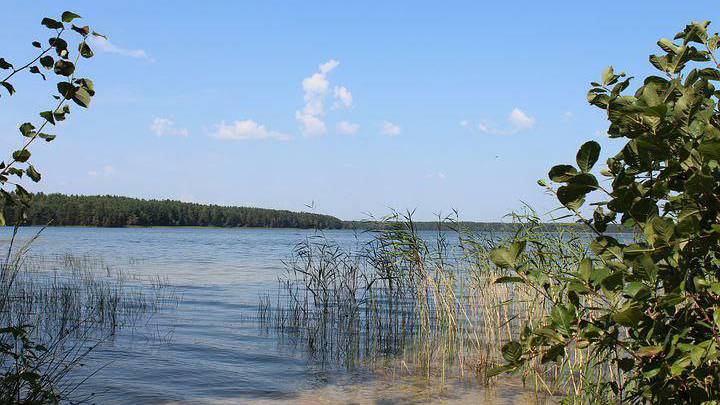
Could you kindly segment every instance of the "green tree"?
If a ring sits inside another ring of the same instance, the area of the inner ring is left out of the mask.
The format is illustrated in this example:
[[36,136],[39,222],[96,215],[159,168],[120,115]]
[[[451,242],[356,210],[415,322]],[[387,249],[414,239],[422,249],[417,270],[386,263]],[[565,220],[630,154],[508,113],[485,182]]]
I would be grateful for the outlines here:
[[[600,145],[593,141],[583,144],[576,157],[576,165],[557,165],[548,172],[551,181],[562,184],[556,189],[540,181],[569,210],[597,234],[589,242],[590,255],[559,279],[542,281],[528,261],[534,253],[521,242],[493,252],[493,262],[514,272],[498,282],[528,283],[543,291],[552,308],[551,315],[539,324],[526,325],[519,341],[504,345],[503,354],[508,363],[494,371],[523,370],[531,359],[540,358],[542,362],[562,361],[569,347],[586,347],[597,367],[610,367],[618,373],[599,382],[610,402],[669,404],[720,404],[720,163],[720,113],[717,106],[720,93],[712,84],[720,79],[720,67],[716,58],[720,36],[708,34],[709,22],[693,22],[671,40],[663,38],[657,42],[663,53],[649,56],[649,61],[661,74],[646,77],[632,94],[625,94],[633,79],[608,67],[588,92],[588,103],[605,111],[609,122],[608,136],[627,140],[623,148],[609,160],[601,174],[609,179],[610,187],[603,187],[591,171],[600,155]],[[639,241],[623,242],[605,234],[607,225],[616,221],[643,234]],[[605,196],[589,219],[582,216],[586,195],[597,192]],[[582,399],[587,402],[600,401],[601,397]]]

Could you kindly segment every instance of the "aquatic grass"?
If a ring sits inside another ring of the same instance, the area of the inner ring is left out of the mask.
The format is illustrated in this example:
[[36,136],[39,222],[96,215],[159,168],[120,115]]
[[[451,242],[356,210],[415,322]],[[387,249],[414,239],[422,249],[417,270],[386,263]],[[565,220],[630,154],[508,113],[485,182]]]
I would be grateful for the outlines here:
[[[130,276],[99,259],[91,256],[66,254],[45,256],[31,254],[31,247],[39,233],[14,250],[18,229],[14,229],[5,258],[0,261],[0,367],[0,403],[57,403],[64,401],[79,403],[90,398],[91,394],[77,394],[77,389],[103,367],[78,373],[84,359],[97,347],[118,334],[119,330],[146,325],[156,312],[175,309],[180,299],[167,281],[159,278]],[[164,338],[158,330],[158,338]]]
[[[348,367],[401,367],[407,372],[428,377],[455,378],[476,378],[485,383],[495,381],[487,371],[504,362],[500,347],[523,334],[522,325],[543,319],[549,315],[550,305],[544,292],[530,285],[497,282],[510,274],[492,263],[489,252],[506,241],[523,241],[530,247],[529,267],[548,280],[561,278],[588,254],[585,247],[588,236],[577,228],[543,224],[533,211],[511,215],[513,233],[476,233],[462,229],[451,217],[438,220],[438,231],[424,239],[414,225],[411,213],[393,216],[388,220],[392,225],[373,232],[370,241],[342,248],[319,232],[298,244],[286,264],[287,273],[280,279],[274,302],[269,294],[261,298],[258,308],[261,327],[279,335],[283,343],[303,348],[314,361]],[[598,386],[598,382],[614,377],[612,368],[604,364],[592,364],[585,348],[572,347],[565,361],[559,364],[532,361],[519,375],[529,388],[551,395],[581,396]]]

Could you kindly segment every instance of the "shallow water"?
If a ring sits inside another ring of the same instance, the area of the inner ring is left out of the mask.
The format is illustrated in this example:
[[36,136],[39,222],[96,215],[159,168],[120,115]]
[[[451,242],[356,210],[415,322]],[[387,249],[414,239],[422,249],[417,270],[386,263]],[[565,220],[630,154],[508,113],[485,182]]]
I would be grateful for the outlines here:
[[[537,398],[510,379],[491,391],[485,391],[471,380],[460,383],[454,380],[444,382],[396,375],[378,370],[346,370],[330,365],[314,363],[306,357],[302,349],[280,342],[276,336],[262,331],[256,319],[259,295],[276,289],[278,276],[284,272],[283,259],[287,258],[294,245],[316,232],[285,229],[101,228],[58,228],[46,228],[31,246],[30,254],[40,256],[70,253],[98,258],[130,274],[161,276],[183,297],[175,311],[157,314],[148,324],[132,331],[123,331],[91,353],[85,368],[88,372],[107,365],[84,385],[83,392],[95,393],[92,402],[106,404],[402,404],[428,403],[449,404],[514,404],[537,403]],[[351,231],[326,231],[325,236],[348,247],[370,237],[366,234],[358,235]],[[12,229],[4,228],[0,237],[0,248],[7,248]],[[24,228],[19,236],[20,245],[40,228]]]

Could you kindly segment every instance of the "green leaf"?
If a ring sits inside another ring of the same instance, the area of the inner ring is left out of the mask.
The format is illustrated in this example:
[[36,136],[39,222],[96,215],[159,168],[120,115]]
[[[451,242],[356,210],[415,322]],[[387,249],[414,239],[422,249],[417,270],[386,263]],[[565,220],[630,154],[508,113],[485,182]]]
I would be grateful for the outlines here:
[[629,306],[622,311],[615,313],[612,316],[613,320],[619,324],[623,326],[630,327],[637,327],[640,323],[645,317],[643,311],[639,308],[635,306]]
[[649,58],[650,63],[657,69],[661,71],[666,72],[668,69],[668,60],[666,56],[662,56],[652,55]]
[[24,123],[20,125],[19,129],[22,135],[27,137],[31,137],[34,136],[35,132],[34,133],[35,126],[30,123]]
[[567,336],[571,335],[571,330],[576,319],[574,309],[565,306],[560,304],[556,304],[551,311],[550,316],[554,323],[557,327],[558,331],[562,333]]
[[19,162],[25,162],[30,158],[31,154],[27,149],[21,149],[23,150],[18,150],[13,153],[13,159]]
[[13,65],[7,62],[4,58],[0,58],[0,69],[5,69],[3,70],[12,69],[13,67]]
[[35,169],[33,165],[30,165],[26,170],[26,174],[35,182],[39,182],[41,178],[41,174]]
[[64,13],[63,11],[61,18],[63,22],[70,22],[77,18],[82,18],[79,15],[69,11],[65,11]]
[[75,93],[72,99],[75,103],[81,106],[86,108],[89,106],[91,99],[91,95],[86,88],[78,88]]
[[94,55],[92,49],[87,45],[88,44],[84,41],[79,44],[79,52],[83,58],[90,58]]
[[565,351],[565,346],[561,344],[553,346],[544,353],[543,354],[541,360],[542,364],[545,364],[549,362],[556,362],[560,361],[564,357]]
[[577,164],[581,171],[585,172],[589,172],[598,160],[601,148],[598,142],[592,141],[588,141],[580,147],[576,157]]
[[630,212],[635,220],[644,222],[654,217],[658,216],[658,208],[656,202],[649,198],[644,198],[635,202],[631,207]]
[[616,239],[608,236],[600,236],[591,242],[589,246],[592,252],[606,260],[615,259],[622,261],[623,258],[622,253],[622,248]]
[[50,29],[60,29],[64,27],[63,24],[53,19],[47,18],[43,18],[41,22],[41,25],[43,25]]
[[498,248],[491,250],[490,254],[490,258],[494,264],[501,268],[507,268],[515,266],[520,255],[525,247],[525,241],[521,241],[519,242],[513,242],[508,249],[502,248]]
[[581,173],[571,178],[568,182],[568,185],[574,186],[583,187],[589,192],[598,188],[599,184],[596,178],[593,174],[587,173]]
[[56,54],[62,58],[68,58],[67,43],[64,39],[60,38],[50,38],[49,40],[49,44],[55,48]]
[[628,282],[624,288],[625,293],[633,299],[637,301],[642,300],[647,298],[651,295],[651,291],[646,285],[641,282]]
[[602,84],[605,85],[612,84],[611,82],[615,76],[614,74],[613,67],[611,66],[606,67],[603,72],[601,77],[602,79]]
[[698,75],[703,78],[708,80],[712,80],[716,81],[720,80],[720,72],[718,69],[710,68],[706,68],[698,70]]
[[25,190],[22,186],[18,185],[16,185],[16,189],[15,191],[18,196],[21,203],[26,204],[32,199],[32,195]]
[[677,54],[678,52],[678,46],[673,43],[669,40],[665,38],[661,38],[657,43],[665,52],[673,54]]
[[607,292],[616,292],[621,290],[623,286],[624,280],[624,272],[619,270],[612,273],[603,279],[601,283],[603,289]]
[[85,37],[90,33],[90,29],[89,26],[79,27],[72,25],[71,28],[73,31],[77,32],[83,36],[84,37]]
[[504,276],[505,277],[500,277],[496,279],[494,283],[496,284],[513,283],[525,283],[524,279],[520,277]]
[[55,121],[53,113],[50,111],[44,111],[38,114],[47,121],[54,125],[55,123]]
[[42,46],[40,42],[36,41],[34,41],[33,43],[32,41],[32,46],[33,46],[37,48],[41,48]]
[[77,92],[77,87],[73,86],[71,83],[67,82],[59,82],[57,85],[58,90],[61,95],[66,99],[70,99],[74,97],[76,90]]
[[584,196],[590,191],[586,186],[572,185],[561,186],[557,191],[557,196],[559,201],[565,206],[571,209],[577,209],[581,207],[585,201]]
[[571,178],[578,173],[576,168],[570,165],[557,165],[552,167],[548,174],[551,181],[558,182],[566,182]]
[[0,82],[0,86],[1,85],[7,90],[10,95],[12,95],[15,93],[15,89],[14,88],[10,83],[3,81],[4,82]]
[[82,79],[77,79],[75,80],[77,84],[81,87],[85,88],[91,96],[94,96],[95,92],[94,90],[94,86],[93,82],[89,79],[85,78],[80,78]]
[[38,136],[43,139],[47,142],[49,142],[55,139],[57,135],[53,135],[44,133],[39,133]]
[[486,378],[490,378],[513,371],[517,366],[513,365],[501,365],[503,366],[499,366],[493,367],[487,370],[485,374]]
[[635,353],[637,356],[642,357],[651,357],[659,354],[663,352],[663,347],[661,346],[646,346],[639,348]]
[[669,240],[673,236],[675,229],[674,223],[672,220],[658,217],[652,219],[652,228],[655,233],[661,235],[665,240]]
[[30,72],[35,74],[39,74],[43,79],[43,80],[47,80],[46,79],[45,75],[41,72],[37,66],[31,66],[29,69]]
[[74,64],[68,61],[62,60],[58,60],[54,66],[54,73],[64,76],[69,77],[74,73],[75,69]]
[[523,353],[522,345],[517,342],[511,341],[502,346],[501,351],[503,358],[508,362],[515,365],[519,363]]
[[593,267],[591,258],[585,257],[580,262],[578,271],[581,277],[586,283],[589,282],[591,273],[592,273]]
[[699,145],[698,150],[700,154],[707,158],[716,160],[720,161],[720,139],[706,139],[701,141]]
[[54,60],[51,56],[47,55],[41,58],[40,59],[40,64],[48,70],[52,69],[54,64]]

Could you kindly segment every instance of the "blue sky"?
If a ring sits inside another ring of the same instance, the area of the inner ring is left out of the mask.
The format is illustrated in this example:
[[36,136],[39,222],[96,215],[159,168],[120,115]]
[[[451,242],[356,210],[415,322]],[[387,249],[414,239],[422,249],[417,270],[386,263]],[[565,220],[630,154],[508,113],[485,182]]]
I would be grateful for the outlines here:
[[[84,23],[107,35],[109,41],[92,44],[97,56],[77,69],[94,80],[97,94],[88,111],[75,108],[68,121],[54,128],[57,140],[33,147],[33,161],[45,177],[32,190],[84,194],[105,194],[299,210],[314,202],[314,210],[351,220],[387,214],[390,209],[417,209],[417,219],[432,219],[434,215],[457,209],[464,220],[497,220],[526,201],[543,213],[558,205],[535,184],[553,164],[573,162],[578,145],[593,138],[602,144],[607,155],[621,145],[603,136],[606,126],[602,113],[586,104],[587,87],[609,64],[639,78],[652,72],[647,59],[659,37],[671,37],[692,20],[714,20],[718,13],[717,2],[624,2],[622,6],[596,2],[408,2],[182,1],[65,2],[60,10],[55,2],[6,0],[0,35],[0,56],[14,63],[27,59],[34,50],[29,43],[49,33],[38,23],[43,16],[58,17],[66,8],[83,16]],[[22,140],[16,127],[50,106],[52,85],[27,75],[16,82],[17,95],[0,98],[0,147],[10,153]]]

